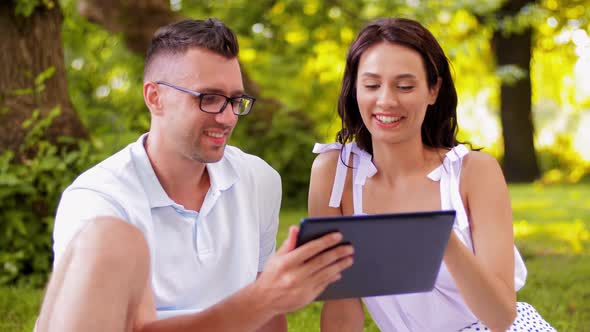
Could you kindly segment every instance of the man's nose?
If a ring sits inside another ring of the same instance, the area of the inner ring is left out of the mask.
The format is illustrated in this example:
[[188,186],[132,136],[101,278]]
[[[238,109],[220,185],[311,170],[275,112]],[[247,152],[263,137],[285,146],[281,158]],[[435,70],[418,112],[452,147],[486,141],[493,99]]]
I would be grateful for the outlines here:
[[232,103],[228,101],[226,105],[221,111],[220,113],[216,114],[216,120],[218,123],[227,124],[234,124],[237,119],[237,115],[233,112],[233,108]]

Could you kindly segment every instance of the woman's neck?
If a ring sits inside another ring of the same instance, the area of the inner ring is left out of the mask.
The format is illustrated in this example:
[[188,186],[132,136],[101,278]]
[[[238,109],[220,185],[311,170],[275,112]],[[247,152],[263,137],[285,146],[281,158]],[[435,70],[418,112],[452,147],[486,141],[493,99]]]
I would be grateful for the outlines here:
[[379,177],[389,183],[395,183],[398,178],[412,176],[424,176],[440,164],[441,157],[436,149],[425,146],[420,139],[397,143],[373,142],[373,162],[377,169]]

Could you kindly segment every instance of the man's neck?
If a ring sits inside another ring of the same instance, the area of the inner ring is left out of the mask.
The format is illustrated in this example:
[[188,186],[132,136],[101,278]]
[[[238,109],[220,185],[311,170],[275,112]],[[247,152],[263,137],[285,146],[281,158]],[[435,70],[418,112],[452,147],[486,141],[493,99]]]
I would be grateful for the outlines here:
[[206,195],[210,187],[210,178],[205,163],[200,162],[188,159],[169,149],[163,144],[149,134],[144,143],[147,155],[158,179],[164,190],[171,199],[178,204],[182,205],[185,209],[199,211]]

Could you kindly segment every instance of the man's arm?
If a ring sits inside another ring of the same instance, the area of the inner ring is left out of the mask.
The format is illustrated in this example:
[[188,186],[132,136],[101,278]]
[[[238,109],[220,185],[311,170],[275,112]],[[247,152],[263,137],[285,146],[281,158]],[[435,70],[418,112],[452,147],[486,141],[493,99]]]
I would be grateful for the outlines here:
[[291,227],[288,238],[277,252],[269,260],[264,271],[256,281],[228,298],[202,312],[155,321],[155,309],[149,283],[149,251],[142,233],[135,227],[119,219],[110,217],[93,220],[75,236],[57,265],[48,287],[38,320],[37,331],[58,331],[62,332],[77,331],[156,331],[160,332],[185,331],[256,331],[274,317],[299,309],[317,297],[328,284],[339,279],[341,272],[352,264],[352,247],[341,246],[326,252],[322,252],[338,243],[342,240],[341,234],[330,234],[296,249],[297,228]]
[[[216,330],[255,331],[277,316],[278,322],[288,312],[296,310],[313,300],[330,283],[340,278],[340,272],[352,264],[352,248],[340,247],[318,256],[319,253],[339,242],[338,238],[328,236],[295,249],[297,229],[291,229],[289,236],[279,251],[271,256],[256,281],[227,299],[200,313],[155,322],[155,309],[152,292],[149,286],[149,252],[141,231],[123,220],[125,214],[106,197],[97,197],[93,191],[77,190],[62,197],[54,231],[56,257],[55,270],[47,290],[36,331],[84,331],[102,330],[123,331],[136,330],[157,331],[200,330],[204,328]],[[91,215],[117,216],[105,218],[90,218]]]
[[[287,332],[288,328],[287,320],[285,314],[280,314],[270,319],[264,326],[260,328],[257,332]],[[262,273],[258,273],[257,276],[257,280],[260,275]]]
[[157,318],[149,284],[150,263],[148,246],[142,233],[134,226],[120,219],[111,217],[99,217],[85,223],[83,228],[72,238],[60,258],[56,262],[43,301],[36,325],[35,332],[52,331],[84,331],[88,332],[109,331],[130,331],[135,320],[149,321]]
[[[259,190],[264,191],[260,194],[261,202],[259,206],[261,219],[260,220],[260,252],[257,279],[259,278],[269,257],[274,253],[276,246],[276,239],[278,230],[280,209],[282,194],[282,186],[280,176],[278,173],[265,164],[265,169],[259,174],[267,173],[260,182]],[[279,314],[271,319],[262,327],[257,332],[286,332],[288,329],[287,319],[285,314]]]
[[290,227],[289,235],[281,247],[269,260],[264,271],[255,282],[219,303],[199,313],[150,322],[140,326],[139,331],[146,332],[199,331],[203,329],[219,331],[255,331],[263,327],[273,318],[299,309],[315,299],[329,284],[340,279],[342,271],[352,265],[352,258],[353,250],[351,246],[341,246],[323,253],[323,251],[339,243],[342,238],[341,234],[330,234],[310,242],[303,246],[295,249],[296,240],[298,231],[297,227]]
[[98,217],[113,217],[128,222],[126,214],[124,210],[115,200],[108,196],[92,190],[86,189],[68,189],[62,195],[58,206],[54,223],[53,232],[54,267],[63,255],[72,239],[82,229]]

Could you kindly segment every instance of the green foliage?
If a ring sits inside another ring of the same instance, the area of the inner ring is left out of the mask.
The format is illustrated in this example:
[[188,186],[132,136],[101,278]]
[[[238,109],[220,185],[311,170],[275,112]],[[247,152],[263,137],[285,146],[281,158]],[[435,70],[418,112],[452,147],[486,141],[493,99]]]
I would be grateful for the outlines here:
[[239,122],[232,136],[231,143],[250,153],[260,156],[277,170],[281,176],[283,189],[282,207],[303,206],[307,201],[307,189],[309,185],[309,177],[311,165],[315,156],[311,151],[314,143],[318,139],[313,133],[313,126],[309,119],[296,112],[290,112],[284,109],[280,109],[272,114],[272,118],[269,123],[247,117]]
[[519,81],[527,77],[529,73],[528,71],[515,65],[505,65],[497,68],[496,74],[500,80],[501,80],[509,86],[513,86]]
[[69,94],[72,102],[81,120],[97,143],[106,147],[107,151],[113,153],[136,139],[142,133],[148,131],[150,115],[144,104],[142,92],[143,80],[143,58],[132,53],[125,47],[122,36],[113,34],[81,17],[77,12],[75,0],[62,1],[64,15],[63,32],[65,60]]
[[20,287],[7,288],[0,286],[0,318],[0,331],[7,332],[33,331],[35,322],[41,302],[43,292],[39,290]]
[[54,75],[56,70],[54,66],[50,66],[50,67],[38,74],[34,81],[35,87],[35,93],[40,94],[45,90],[45,86],[44,82],[50,78]]
[[[314,141],[332,141],[340,125],[336,112],[336,105],[347,50],[359,29],[369,20],[383,16],[404,16],[418,19],[426,25],[439,40],[453,64],[455,81],[460,98],[459,122],[463,137],[499,155],[500,129],[498,121],[498,89],[502,79],[507,81],[520,79],[529,72],[510,66],[495,70],[490,42],[494,29],[500,28],[513,32],[532,25],[538,28],[532,72],[535,108],[544,108],[534,116],[538,129],[558,131],[544,125],[554,121],[564,100],[562,90],[573,86],[564,86],[559,79],[546,79],[564,76],[562,70],[571,71],[577,58],[572,47],[559,47],[546,51],[543,46],[568,27],[567,20],[578,20],[582,28],[587,14],[570,8],[578,8],[576,1],[556,0],[557,7],[548,0],[528,6],[515,17],[499,23],[494,17],[503,0],[487,1],[460,0],[447,3],[433,0],[421,1],[419,5],[406,1],[377,2],[368,0],[347,2],[329,2],[313,0],[288,0],[252,2],[240,0],[217,2],[172,1],[172,8],[180,14],[192,18],[218,17],[239,34],[241,67],[261,90],[256,96],[278,100],[285,109],[277,113],[255,107],[254,112],[268,112],[264,117],[249,116],[239,122],[231,143],[268,161],[283,175],[285,195],[295,194],[295,201],[303,202],[309,175],[308,170],[313,156],[310,152]],[[149,113],[143,104],[142,81],[143,58],[127,51],[122,36],[111,33],[79,16],[75,0],[61,0],[65,18],[63,32],[69,91],[73,104],[92,135],[113,153],[149,129]],[[558,27],[547,29],[547,21],[551,14],[558,19]],[[556,101],[556,107],[546,111],[547,98]],[[555,66],[556,52],[561,63]]]
[[43,6],[48,9],[52,9],[56,5],[55,1],[51,0],[17,0],[15,8],[15,14],[27,17],[31,15],[34,10],[39,6]]
[[30,118],[23,121],[22,126],[27,132],[24,139],[24,143],[21,147],[22,152],[30,150],[41,140],[43,135],[45,131],[51,124],[56,117],[58,117],[61,112],[59,106],[55,106],[45,117],[41,116],[41,110],[34,110]]
[[583,160],[578,152],[573,148],[572,136],[561,135],[557,137],[555,144],[538,149],[537,153],[541,167],[544,172],[541,182],[546,184],[563,183],[576,183],[582,181],[590,182],[590,161]]
[[[57,146],[44,139],[44,133],[60,113],[60,107],[55,107],[45,114],[39,109],[33,110],[32,115],[21,124],[26,133],[24,140],[17,152],[6,150],[0,157],[0,285],[11,284],[34,286],[43,286],[51,269],[51,233],[56,206],[63,190],[79,173],[98,160],[92,144],[86,141],[75,142],[67,138],[60,138]],[[35,77],[35,87],[28,89],[22,89],[19,93],[39,96],[45,87],[44,82],[54,74],[55,68],[51,67]]]
[[91,143],[83,141],[73,143],[77,149],[68,151],[43,140],[38,140],[34,144],[28,143],[35,151],[34,155],[22,161],[16,161],[12,151],[7,151],[0,156],[0,200],[2,204],[0,211],[0,284],[14,284],[40,287],[44,284],[51,269],[52,241],[51,235],[55,210],[62,192],[78,174],[96,162],[98,158]]
[[20,96],[31,95],[35,97],[35,99],[39,99],[42,93],[45,89],[45,81],[52,77],[55,73],[56,70],[54,66],[51,66],[46,69],[37,75],[34,80],[34,87],[27,88],[17,89],[10,91],[10,95],[11,94],[15,96]]

